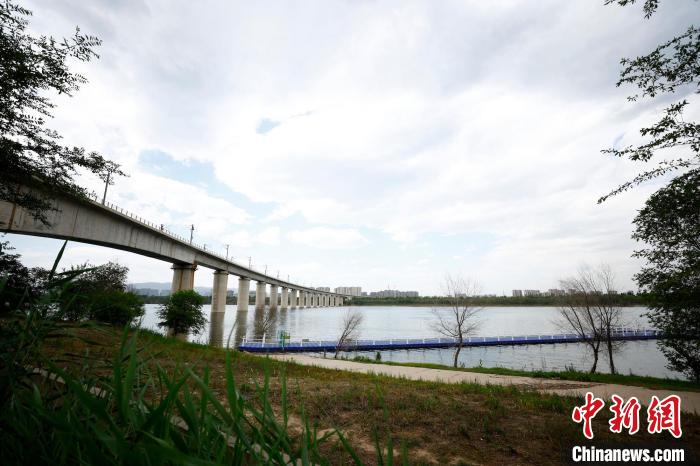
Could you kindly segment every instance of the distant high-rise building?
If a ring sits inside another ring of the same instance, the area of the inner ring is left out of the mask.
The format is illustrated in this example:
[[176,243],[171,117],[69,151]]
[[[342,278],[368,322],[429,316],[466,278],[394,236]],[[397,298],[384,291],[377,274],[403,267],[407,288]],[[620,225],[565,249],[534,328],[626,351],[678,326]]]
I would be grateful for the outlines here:
[[335,293],[352,296],[362,296],[362,294],[361,287],[337,287],[334,289]]
[[523,290],[523,295],[527,297],[537,297],[541,296],[541,294],[540,290]]
[[565,290],[559,289],[549,289],[548,292],[549,296],[562,296],[566,294]]
[[418,297],[419,293],[416,291],[410,291],[388,290],[382,290],[375,292],[370,292],[368,297],[379,298],[384,298],[388,297],[392,298],[403,297]]
[[523,294],[522,290],[516,289],[518,290],[513,289],[515,290],[512,290],[512,297],[522,297],[523,295]]

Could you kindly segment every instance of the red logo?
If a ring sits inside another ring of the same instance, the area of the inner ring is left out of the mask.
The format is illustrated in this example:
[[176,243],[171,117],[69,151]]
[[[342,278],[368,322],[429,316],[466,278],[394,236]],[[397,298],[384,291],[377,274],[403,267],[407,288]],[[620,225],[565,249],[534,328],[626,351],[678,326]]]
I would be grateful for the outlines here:
[[593,439],[592,420],[600,410],[604,407],[605,403],[602,399],[595,397],[591,392],[587,392],[585,398],[586,401],[584,405],[580,407],[575,407],[572,413],[572,419],[577,423],[583,422],[583,432],[585,437],[589,439]]
[[[661,400],[656,396],[652,396],[647,410],[648,432],[654,434],[667,431],[676,438],[680,438],[682,434],[681,423],[681,398],[677,395],[670,395]],[[623,429],[627,429],[628,433],[632,435],[638,432],[640,428],[639,413],[642,407],[637,397],[631,397],[625,402],[623,398],[613,393],[610,411],[614,414],[608,423],[610,431],[614,433],[621,433]],[[585,403],[581,406],[577,406],[573,409],[572,418],[575,423],[583,423],[582,429],[584,436],[588,439],[593,439],[592,419],[605,407],[605,401],[594,396],[590,391],[585,394]]]
[[679,396],[675,395],[670,395],[660,401],[657,396],[652,396],[650,405],[647,411],[648,417],[648,432],[653,434],[661,432],[665,430],[669,431],[675,438],[680,438],[682,434],[680,419],[680,412],[681,400]]
[[639,413],[641,405],[636,397],[632,397],[625,403],[623,399],[616,395],[612,395],[613,404],[609,408],[613,412],[613,416],[609,421],[610,431],[616,433],[621,433],[623,428],[627,429],[629,434],[632,435],[639,431]]

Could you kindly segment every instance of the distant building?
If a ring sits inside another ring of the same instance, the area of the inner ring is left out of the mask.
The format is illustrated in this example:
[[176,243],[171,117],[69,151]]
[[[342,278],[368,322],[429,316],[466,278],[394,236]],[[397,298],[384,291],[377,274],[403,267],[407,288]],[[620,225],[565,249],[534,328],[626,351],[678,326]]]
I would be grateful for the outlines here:
[[135,288],[137,289],[133,289],[133,291],[136,295],[143,296],[157,296],[159,295],[159,291],[158,289],[150,288]]
[[562,296],[566,294],[566,291],[561,289],[549,289],[548,291],[548,295],[551,296]]
[[512,290],[512,297],[522,297],[523,295],[523,294],[522,290],[516,289],[518,290],[513,289],[515,290]]
[[410,291],[388,290],[382,290],[375,292],[370,292],[368,297],[377,298],[385,298],[390,297],[388,298],[407,297],[419,297],[419,293],[416,291]]
[[337,287],[334,289],[335,293],[340,294],[352,296],[362,296],[363,294],[361,290],[361,287]]
[[325,292],[329,292],[331,291],[330,287],[317,287],[316,290]]
[[542,295],[541,294],[540,290],[523,290],[523,295],[526,297],[539,297]]
[[166,289],[167,290],[160,290],[159,294],[157,295],[162,296],[169,296],[171,293],[171,291]]

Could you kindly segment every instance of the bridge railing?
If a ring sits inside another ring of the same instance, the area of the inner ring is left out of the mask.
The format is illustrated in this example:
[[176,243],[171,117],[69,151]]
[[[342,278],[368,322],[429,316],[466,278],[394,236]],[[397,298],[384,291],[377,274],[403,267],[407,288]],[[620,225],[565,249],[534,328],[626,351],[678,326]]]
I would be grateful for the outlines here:
[[207,249],[205,245],[201,245],[173,232],[166,228],[164,224],[157,224],[135,214],[113,203],[109,202],[101,203],[95,193],[91,193],[89,196],[92,202],[100,206],[104,207],[129,218],[160,233],[170,236],[172,238],[187,244],[192,247],[208,254],[213,255],[241,267],[255,270],[254,267],[245,266],[237,262],[231,257],[227,257],[211,249]]
[[95,192],[87,194],[90,201],[99,206],[107,208],[115,212],[125,216],[150,228],[159,232],[167,235],[205,253],[215,256],[223,260],[245,269],[261,272],[252,265],[248,266],[235,261],[233,257],[227,257],[211,249],[207,249],[205,245],[198,244],[167,229],[164,224],[157,224],[135,214],[112,203],[108,202],[102,203]]

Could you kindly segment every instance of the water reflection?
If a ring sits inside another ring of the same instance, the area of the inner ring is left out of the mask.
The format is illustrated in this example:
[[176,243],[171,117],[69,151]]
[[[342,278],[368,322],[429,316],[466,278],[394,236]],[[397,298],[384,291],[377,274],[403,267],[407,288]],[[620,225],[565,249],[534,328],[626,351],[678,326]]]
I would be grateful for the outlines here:
[[234,328],[231,330],[234,331],[234,337],[231,346],[236,347],[243,343],[247,333],[247,329],[248,311],[239,311],[235,312],[235,316]]
[[224,328],[225,312],[210,312],[209,321],[209,345],[216,347],[223,347],[224,339]]

